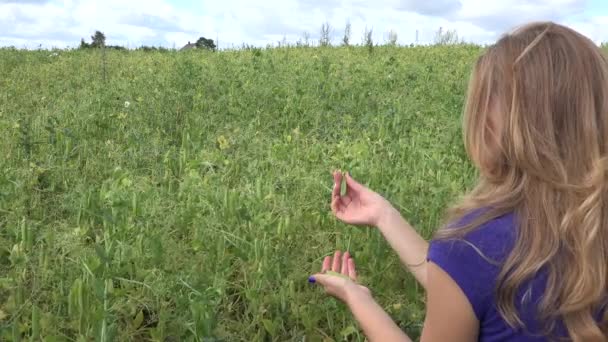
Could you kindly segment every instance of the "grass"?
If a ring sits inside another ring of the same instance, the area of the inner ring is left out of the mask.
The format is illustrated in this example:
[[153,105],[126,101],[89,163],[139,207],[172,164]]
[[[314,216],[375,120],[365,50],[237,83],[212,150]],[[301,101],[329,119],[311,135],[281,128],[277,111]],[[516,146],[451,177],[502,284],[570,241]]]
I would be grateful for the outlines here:
[[371,52],[365,48],[287,48],[206,53],[90,51],[60,51],[56,57],[45,51],[0,50],[0,154],[0,340],[99,341],[319,341],[364,340],[347,308],[307,283],[307,276],[317,270],[323,257],[338,248],[353,252],[366,285],[405,331],[417,338],[424,315],[424,295],[380,235],[373,229],[352,227],[336,222],[329,210],[331,171],[340,168],[387,197],[426,238],[438,227],[446,205],[470,186],[474,174],[462,147],[460,118],[469,70],[480,49],[472,46],[450,47],[377,47]]

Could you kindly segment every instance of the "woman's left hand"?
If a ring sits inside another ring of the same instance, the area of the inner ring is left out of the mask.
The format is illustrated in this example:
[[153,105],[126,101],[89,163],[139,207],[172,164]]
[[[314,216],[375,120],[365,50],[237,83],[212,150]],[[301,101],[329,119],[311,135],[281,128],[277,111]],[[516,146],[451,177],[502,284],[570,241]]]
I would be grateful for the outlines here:
[[[333,259],[329,256],[325,257],[322,266],[321,272],[314,275],[309,278],[309,282],[321,284],[327,293],[335,297],[348,304],[353,300],[362,296],[371,296],[370,290],[366,287],[356,283],[357,275],[355,262],[348,252],[343,253],[339,250],[334,253]],[[337,275],[326,274],[329,270],[341,274]]]

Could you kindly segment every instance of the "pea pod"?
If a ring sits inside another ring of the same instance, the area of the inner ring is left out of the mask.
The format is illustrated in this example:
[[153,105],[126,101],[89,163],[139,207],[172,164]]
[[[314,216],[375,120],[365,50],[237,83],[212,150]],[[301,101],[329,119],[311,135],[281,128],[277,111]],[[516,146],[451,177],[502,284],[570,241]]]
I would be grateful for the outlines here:
[[340,196],[345,196],[347,193],[346,173],[342,172],[341,171],[342,176],[340,184]]
[[348,277],[348,276],[334,271],[328,270],[324,273],[328,275],[337,276],[342,278],[349,279],[350,281],[350,277]]

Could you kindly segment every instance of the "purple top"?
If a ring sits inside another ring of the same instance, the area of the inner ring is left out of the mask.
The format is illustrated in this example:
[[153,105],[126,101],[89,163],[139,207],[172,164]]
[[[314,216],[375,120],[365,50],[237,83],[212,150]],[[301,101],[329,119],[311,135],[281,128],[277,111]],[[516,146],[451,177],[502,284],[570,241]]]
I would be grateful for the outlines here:
[[[480,323],[479,340],[484,342],[497,341],[547,341],[546,337],[540,336],[542,327],[536,317],[536,309],[544,291],[546,283],[546,274],[540,273],[530,281],[522,285],[516,297],[516,305],[520,317],[525,326],[527,331],[513,329],[503,320],[496,307],[496,299],[494,293],[501,265],[496,265],[483,258],[471,245],[475,246],[486,258],[501,263],[506,259],[514,245],[516,238],[516,227],[514,214],[508,214],[486,223],[464,237],[465,241],[459,240],[431,241],[427,259],[440,267],[456,282],[468,299]],[[561,336],[566,336],[563,324],[558,321],[556,333]],[[522,299],[529,288],[530,293],[522,305]],[[473,219],[472,215],[467,215],[463,220]]]

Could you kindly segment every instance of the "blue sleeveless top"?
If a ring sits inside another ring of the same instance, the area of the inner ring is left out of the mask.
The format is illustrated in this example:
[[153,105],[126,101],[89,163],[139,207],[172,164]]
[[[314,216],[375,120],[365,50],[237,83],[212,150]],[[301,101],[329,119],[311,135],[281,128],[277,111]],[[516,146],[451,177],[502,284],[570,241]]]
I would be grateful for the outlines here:
[[[515,301],[519,316],[527,329],[513,329],[504,320],[499,313],[496,306],[495,289],[501,265],[496,265],[482,257],[479,252],[489,259],[501,263],[507,258],[516,240],[516,222],[514,214],[507,214],[484,224],[464,237],[465,241],[459,240],[435,240],[431,241],[428,254],[428,260],[436,264],[450,276],[461,289],[470,303],[480,324],[479,341],[485,342],[502,341],[547,341],[549,337],[541,336],[544,326],[538,320],[536,310],[544,292],[547,276],[542,272],[520,287]],[[557,322],[555,333],[559,337],[569,336],[562,322]],[[469,222],[475,215],[469,215],[462,219],[464,223]],[[524,296],[526,300],[522,302]]]

